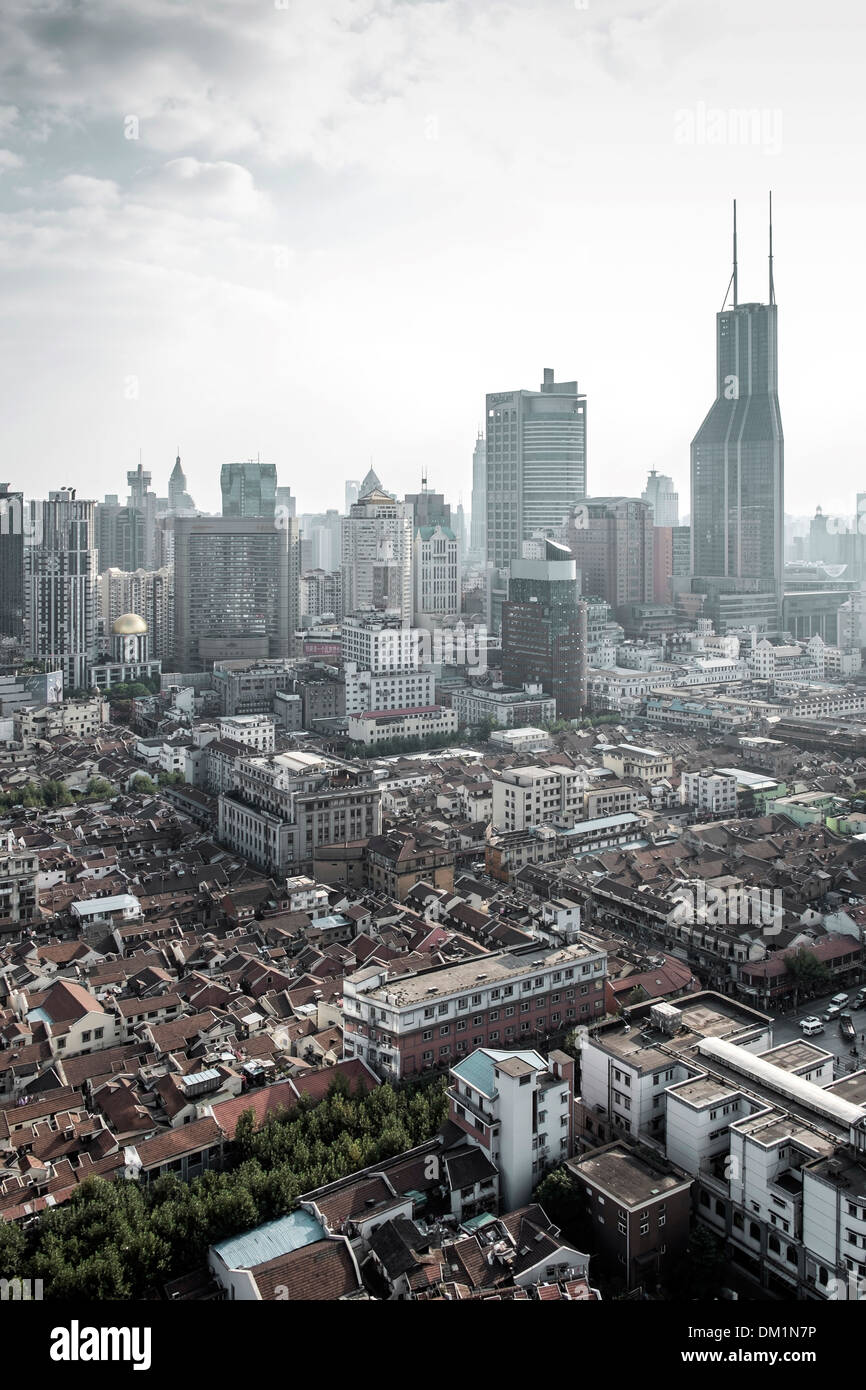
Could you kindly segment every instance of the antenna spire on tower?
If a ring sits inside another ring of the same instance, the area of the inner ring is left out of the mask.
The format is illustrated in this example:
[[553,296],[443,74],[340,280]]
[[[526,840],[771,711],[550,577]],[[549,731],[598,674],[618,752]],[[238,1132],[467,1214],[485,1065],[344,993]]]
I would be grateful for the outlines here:
[[736,200],[734,198],[733,203],[733,268],[722,306],[723,312],[727,303],[729,294],[733,291],[733,307],[736,308],[738,303],[738,277]]
[[737,308],[738,300],[738,268],[737,245],[737,221],[736,198],[733,201],[733,271],[732,275],[733,295],[733,307]]
[[769,302],[771,306],[775,304],[774,278],[773,271],[773,233],[772,210],[772,190],[769,194]]

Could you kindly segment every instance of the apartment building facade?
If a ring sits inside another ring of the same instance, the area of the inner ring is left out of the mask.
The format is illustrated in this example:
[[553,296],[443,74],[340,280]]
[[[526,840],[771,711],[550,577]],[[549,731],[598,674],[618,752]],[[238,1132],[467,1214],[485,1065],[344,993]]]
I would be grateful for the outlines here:
[[0,932],[18,932],[37,917],[39,897],[38,887],[39,861],[37,854],[25,848],[12,833],[0,835]]
[[454,1060],[480,1047],[518,1047],[599,1019],[604,1013],[605,951],[581,941],[559,948],[532,948],[494,954],[389,980],[387,969],[377,966],[361,970],[344,981],[344,1055],[360,1057],[382,1076],[394,1079],[452,1065]]
[[310,753],[297,752],[237,759],[234,790],[219,797],[219,836],[222,843],[268,873],[311,872],[315,851],[323,846],[361,840],[381,832],[381,795],[368,770]]
[[680,793],[682,804],[700,811],[717,815],[736,814],[738,797],[736,778],[720,773],[709,768],[694,772],[686,772],[682,774]]
[[491,823],[496,830],[517,831],[552,823],[571,825],[583,815],[583,798],[587,775],[584,769],[553,765],[508,769],[492,779],[493,814]]
[[558,1050],[546,1057],[534,1049],[512,1051],[481,1047],[451,1067],[448,1091],[449,1120],[488,1156],[499,1172],[499,1186],[504,1210],[515,1210],[526,1204],[545,1172],[572,1156],[574,1139],[574,1059]]

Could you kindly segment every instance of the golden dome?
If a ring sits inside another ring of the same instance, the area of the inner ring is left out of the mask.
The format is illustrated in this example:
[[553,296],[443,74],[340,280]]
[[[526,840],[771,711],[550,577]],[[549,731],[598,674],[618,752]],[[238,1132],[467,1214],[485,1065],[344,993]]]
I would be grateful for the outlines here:
[[117,635],[142,635],[148,632],[147,624],[139,615],[131,612],[119,616],[112,625],[112,634]]

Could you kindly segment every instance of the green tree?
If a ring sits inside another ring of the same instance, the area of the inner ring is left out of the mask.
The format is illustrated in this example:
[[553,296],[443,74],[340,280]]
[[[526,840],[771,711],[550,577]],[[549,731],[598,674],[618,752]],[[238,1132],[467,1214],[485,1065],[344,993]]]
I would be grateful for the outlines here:
[[86,788],[86,794],[89,799],[105,799],[117,795],[117,789],[107,780],[97,776],[89,778]]
[[558,1226],[568,1241],[585,1252],[591,1249],[593,1244],[591,1221],[587,1213],[584,1199],[568,1168],[560,1167],[547,1175],[536,1189],[535,1198],[553,1223]]
[[150,777],[142,773],[133,777],[129,785],[129,791],[140,794],[154,794],[157,790],[157,785]]
[[673,1298],[684,1301],[704,1300],[717,1298],[725,1280],[727,1268],[724,1241],[705,1226],[697,1225],[692,1232],[684,1255],[675,1265],[669,1281],[669,1292]]
[[788,975],[793,980],[795,1005],[801,997],[809,997],[823,991],[830,981],[830,970],[809,948],[802,946],[786,954],[784,959]]

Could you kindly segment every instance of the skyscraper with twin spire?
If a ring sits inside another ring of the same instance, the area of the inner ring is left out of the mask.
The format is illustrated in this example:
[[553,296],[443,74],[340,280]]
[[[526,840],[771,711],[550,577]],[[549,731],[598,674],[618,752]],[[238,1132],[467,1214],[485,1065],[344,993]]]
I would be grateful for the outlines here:
[[784,443],[778,396],[778,352],[777,313],[773,276],[772,202],[770,206],[769,274],[768,303],[738,303],[736,202],[734,206],[733,271],[724,304],[716,319],[716,398],[691,444],[692,554],[693,591],[707,593],[707,613],[715,620],[717,631],[736,626],[778,627],[783,583]]

